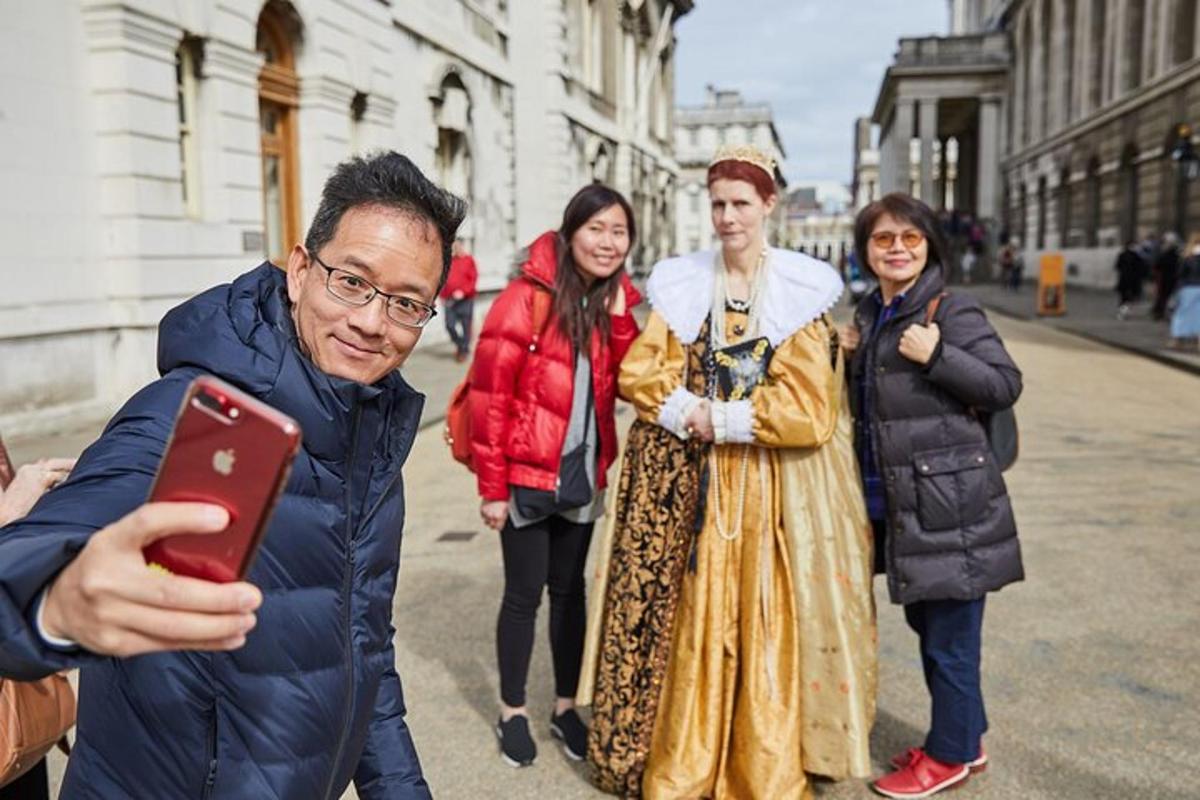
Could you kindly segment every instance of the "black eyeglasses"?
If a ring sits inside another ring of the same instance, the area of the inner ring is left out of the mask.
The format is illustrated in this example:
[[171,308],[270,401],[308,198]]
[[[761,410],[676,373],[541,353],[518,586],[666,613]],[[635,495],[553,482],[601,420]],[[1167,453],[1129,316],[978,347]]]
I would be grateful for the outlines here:
[[409,297],[385,293],[364,278],[342,269],[329,266],[314,253],[310,253],[311,258],[327,271],[326,288],[330,295],[344,304],[360,307],[365,306],[378,296],[384,297],[386,315],[394,323],[413,328],[423,328],[437,313],[434,307]]

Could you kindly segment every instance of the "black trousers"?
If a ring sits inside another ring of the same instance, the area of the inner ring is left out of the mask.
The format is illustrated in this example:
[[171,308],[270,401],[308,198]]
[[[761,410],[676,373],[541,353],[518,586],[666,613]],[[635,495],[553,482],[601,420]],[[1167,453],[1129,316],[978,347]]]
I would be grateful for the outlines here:
[[16,780],[0,788],[0,800],[49,800],[49,787],[47,766],[45,757],[33,767]]
[[586,605],[583,574],[594,523],[578,524],[554,516],[521,529],[514,528],[510,519],[500,533],[504,565],[505,585],[497,626],[497,646],[502,702],[511,707],[525,706],[526,684],[535,633],[535,624],[544,586],[548,587],[550,600],[549,638],[554,668],[556,697],[574,697],[579,679],[586,624]]
[[446,329],[459,354],[465,355],[469,352],[472,333],[473,313],[473,299],[469,298],[458,300],[449,300],[444,304],[445,323]]

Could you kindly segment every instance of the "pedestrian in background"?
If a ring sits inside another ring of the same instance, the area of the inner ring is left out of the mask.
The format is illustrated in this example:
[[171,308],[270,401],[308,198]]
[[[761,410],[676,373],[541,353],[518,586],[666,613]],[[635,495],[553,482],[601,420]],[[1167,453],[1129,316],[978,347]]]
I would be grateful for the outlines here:
[[874,610],[871,589],[870,532],[857,483],[842,361],[828,311],[842,295],[843,283],[829,264],[766,244],[766,225],[778,200],[773,159],[752,146],[729,146],[718,150],[707,173],[712,222],[721,247],[659,262],[646,285],[654,311],[621,367],[621,393],[639,413],[629,436],[616,506],[593,701],[593,727],[588,753],[600,788],[629,797],[797,800],[810,794],[808,772],[837,779],[869,774],[868,738],[874,718],[876,670]]
[[1014,292],[1019,292],[1022,284],[1025,266],[1022,245],[1019,240],[1013,240],[1008,247],[1008,288]]
[[968,245],[963,254],[961,260],[962,279],[964,284],[970,284],[972,281],[972,275],[978,260],[974,245]]
[[1168,303],[1175,291],[1179,273],[1181,258],[1181,243],[1178,234],[1171,232],[1164,233],[1162,246],[1154,262],[1153,275],[1155,282],[1155,298],[1152,310],[1152,317],[1156,320],[1164,319]]
[[1117,317],[1120,321],[1128,318],[1131,304],[1141,299],[1145,272],[1145,264],[1137,242],[1129,239],[1118,255],[1114,267],[1118,276],[1115,290],[1119,295]]
[[[903,604],[907,623],[918,634],[926,684],[931,695],[932,724],[924,743],[892,758],[893,771],[872,784],[879,793],[896,798],[921,798],[960,783],[987,761],[981,738],[988,728],[980,682],[982,620],[986,594],[1024,577],[1013,511],[978,415],[1013,406],[1022,388],[1021,375],[976,300],[964,293],[945,294],[943,266],[946,253],[933,212],[921,201],[895,192],[865,207],[855,220],[855,247],[879,279],[879,287],[859,304],[853,324],[843,330],[842,342],[853,352],[850,371],[851,398],[855,409],[857,448],[868,512],[875,531],[877,569],[885,573],[891,602]],[[931,304],[937,302],[935,318],[925,323]]]
[[615,420],[617,369],[638,331],[631,309],[639,300],[625,272],[625,260],[637,236],[632,209],[621,193],[596,183],[579,191],[567,204],[559,231],[546,233],[533,243],[520,273],[497,298],[485,319],[471,373],[472,452],[484,523],[499,532],[505,581],[496,634],[501,707],[497,729],[503,761],[514,767],[532,764],[538,752],[527,721],[526,683],[541,595],[548,586],[550,601],[550,639],[554,668],[556,700],[549,728],[572,760],[585,758],[588,730],[574,708],[586,625],[584,568],[595,520],[603,514],[607,471],[618,450]]
[[456,349],[456,360],[461,363],[467,359],[469,355],[473,324],[473,306],[477,291],[478,268],[474,259],[467,251],[464,240],[460,238],[454,241],[449,275],[440,295],[444,305],[445,321],[446,329]]
[[1180,268],[1177,285],[1176,306],[1171,321],[1171,339],[1168,345],[1176,349],[1194,349],[1200,346],[1200,232],[1190,236]]

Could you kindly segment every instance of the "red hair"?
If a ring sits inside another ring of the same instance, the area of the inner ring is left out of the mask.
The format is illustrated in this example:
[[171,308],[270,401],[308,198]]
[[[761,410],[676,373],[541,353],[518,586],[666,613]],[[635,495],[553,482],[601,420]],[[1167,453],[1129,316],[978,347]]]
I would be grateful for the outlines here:
[[748,162],[730,159],[717,162],[709,167],[707,175],[707,186],[711,187],[716,180],[733,180],[747,182],[753,186],[761,199],[765,202],[771,197],[777,194],[774,178],[761,168]]

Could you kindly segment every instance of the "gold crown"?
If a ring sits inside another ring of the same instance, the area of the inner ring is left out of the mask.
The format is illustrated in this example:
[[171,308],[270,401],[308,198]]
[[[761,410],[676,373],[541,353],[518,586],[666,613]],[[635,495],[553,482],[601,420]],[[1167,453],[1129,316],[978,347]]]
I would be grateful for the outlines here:
[[763,170],[774,180],[776,172],[776,163],[774,159],[754,146],[748,145],[722,145],[716,152],[710,164],[710,168],[718,163],[726,161],[739,161],[751,164]]

